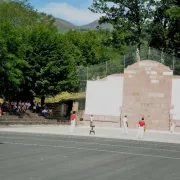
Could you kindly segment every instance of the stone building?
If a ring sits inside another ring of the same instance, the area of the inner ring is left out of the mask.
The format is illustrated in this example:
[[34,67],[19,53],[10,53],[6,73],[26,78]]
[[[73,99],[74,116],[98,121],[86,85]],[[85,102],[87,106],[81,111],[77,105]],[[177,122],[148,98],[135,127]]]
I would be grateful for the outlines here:
[[[104,126],[110,126],[117,127],[121,126],[121,120],[124,115],[128,115],[129,127],[132,128],[136,128],[138,120],[143,116],[146,120],[148,129],[167,130],[169,129],[169,125],[170,119],[174,114],[174,118],[179,125],[180,119],[180,102],[178,106],[178,88],[180,91],[180,76],[173,76],[173,71],[168,67],[158,62],[149,60],[145,60],[143,61],[139,61],[134,64],[129,66],[124,70],[124,74],[117,74],[109,76],[96,82],[88,81],[87,85],[86,98],[86,108],[84,116],[85,123],[89,121],[90,114],[93,114],[97,125]],[[121,88],[119,85],[119,89],[117,92],[118,86],[121,82]],[[93,88],[90,89],[90,83]],[[101,84],[98,88],[98,83]],[[110,100],[112,96],[113,101]],[[112,80],[114,82],[112,85]],[[96,96],[96,98],[92,98]]]

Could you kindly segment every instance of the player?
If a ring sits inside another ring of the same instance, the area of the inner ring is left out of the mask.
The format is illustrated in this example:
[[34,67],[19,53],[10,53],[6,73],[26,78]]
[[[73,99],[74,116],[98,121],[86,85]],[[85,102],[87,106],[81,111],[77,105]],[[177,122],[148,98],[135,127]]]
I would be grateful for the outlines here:
[[89,134],[91,134],[93,132],[95,135],[95,129],[94,131],[95,125],[93,120],[94,118],[92,114],[90,117],[90,129],[91,127]]
[[76,119],[76,113],[75,110],[71,116],[70,121],[71,121],[70,132],[71,134],[74,133],[75,129]]
[[175,129],[176,124],[175,123],[172,119],[170,122],[170,133],[173,133]]
[[139,126],[138,129],[137,139],[143,139],[144,138],[145,124],[146,126],[144,119],[144,117],[141,117],[143,118],[139,121],[138,126]]
[[126,115],[123,119],[123,133],[127,135],[128,135],[128,122],[127,117]]

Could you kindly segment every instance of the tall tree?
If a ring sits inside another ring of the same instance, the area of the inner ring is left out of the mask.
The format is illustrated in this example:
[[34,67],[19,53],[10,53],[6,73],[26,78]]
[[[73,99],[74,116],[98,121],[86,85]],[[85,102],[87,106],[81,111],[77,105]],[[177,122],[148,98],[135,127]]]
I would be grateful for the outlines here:
[[153,12],[151,5],[152,2],[149,0],[94,0],[92,5],[89,9],[93,12],[96,13],[100,13],[104,15],[100,18],[100,23],[110,23],[113,25],[114,29],[119,30],[126,32],[126,36],[130,38],[131,42],[129,43],[137,44],[137,47],[140,49],[144,36],[144,33],[146,28],[146,24],[149,19],[150,21],[152,10]]
[[50,29],[46,26],[42,25],[37,25],[30,31],[26,32],[27,35],[26,40],[27,45],[30,47],[26,53],[26,59],[29,64],[32,68],[30,70],[25,72],[27,77],[28,77],[23,85],[24,90],[29,90],[34,96],[41,97],[42,105],[46,96],[51,95],[55,95],[63,91],[68,91],[73,92],[77,87],[76,68],[76,64],[72,53],[74,49],[70,43],[69,43],[64,35],[55,33]]
[[121,41],[121,45],[119,42],[119,46],[114,46],[111,39],[113,36],[112,32],[105,30],[100,30],[92,31],[94,30],[90,30],[85,32],[75,31],[70,31],[65,34],[65,35],[69,41],[69,43],[72,43],[75,47],[74,51],[73,53],[76,60],[76,64],[79,66],[84,65],[82,66],[87,66],[96,64],[110,60],[119,58],[121,53],[124,52],[124,48],[126,47],[126,43],[124,42],[124,38],[119,36],[119,41]]
[[[54,19],[50,16],[44,15],[46,14],[36,12],[26,1],[14,0],[16,1],[5,1],[0,3],[0,45],[1,43],[0,50],[0,61],[1,65],[0,70],[0,82],[1,96],[4,96],[10,98],[10,96],[14,96],[19,91],[24,91],[22,92],[28,91],[33,89],[29,89],[30,85],[29,81],[32,80],[30,75],[33,71],[33,67],[28,64],[29,63],[28,59],[29,55],[28,53],[32,50],[33,46],[28,39],[36,27],[44,27],[53,33],[57,33],[56,29],[54,25]],[[41,44],[41,41],[37,42],[36,38],[34,43]],[[40,55],[36,54],[36,59]],[[28,71],[31,67],[32,72]],[[41,29],[38,30],[41,32]],[[24,82],[28,82],[27,84]]]
[[180,23],[180,1],[174,1],[174,5],[171,5],[169,9],[166,12],[166,13],[169,17],[169,21],[168,36],[169,41],[168,42],[168,48],[173,49],[173,53],[177,56],[180,57],[180,29],[179,31]]
[[8,99],[12,98],[12,96],[19,91],[20,91],[20,86],[24,79],[23,70],[30,68],[29,64],[21,57],[24,55],[23,47],[24,43],[22,39],[22,37],[18,30],[14,28],[11,24],[5,21],[1,21],[0,30],[0,97],[7,97]]
[[178,54],[179,48],[179,43],[178,45],[179,39],[179,34],[180,34],[179,30],[180,20],[179,15],[180,9],[180,2],[177,0],[164,0],[162,1],[156,1],[155,4],[155,11],[153,20],[149,27],[150,40],[149,44],[153,47],[159,49],[160,49],[168,53],[171,53],[175,52],[175,54],[179,56]]

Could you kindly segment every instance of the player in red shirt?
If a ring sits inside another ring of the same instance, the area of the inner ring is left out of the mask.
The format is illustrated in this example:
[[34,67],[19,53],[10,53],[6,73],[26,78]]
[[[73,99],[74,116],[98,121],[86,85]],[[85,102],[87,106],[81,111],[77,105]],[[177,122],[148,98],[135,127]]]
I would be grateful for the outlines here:
[[144,138],[144,134],[145,124],[144,118],[142,118],[138,123],[138,127],[139,125],[138,130],[137,138],[140,139],[138,138],[143,139]]
[[72,134],[74,132],[76,121],[76,115],[74,110],[73,114],[72,114],[70,119],[71,121],[70,133]]

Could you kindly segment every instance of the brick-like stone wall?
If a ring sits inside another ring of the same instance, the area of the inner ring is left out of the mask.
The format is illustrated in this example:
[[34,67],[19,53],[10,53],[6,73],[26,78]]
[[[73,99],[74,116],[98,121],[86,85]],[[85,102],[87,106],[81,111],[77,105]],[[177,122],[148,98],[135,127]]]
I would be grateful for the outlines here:
[[147,60],[145,61],[141,61],[134,64],[126,68],[124,72],[123,106],[123,115],[128,115],[129,127],[133,128],[137,127],[137,123],[140,118],[144,116],[147,123],[147,128],[150,129],[169,130],[169,114],[171,106],[171,97],[172,79],[173,75],[172,70],[165,66],[160,63],[152,61]]

